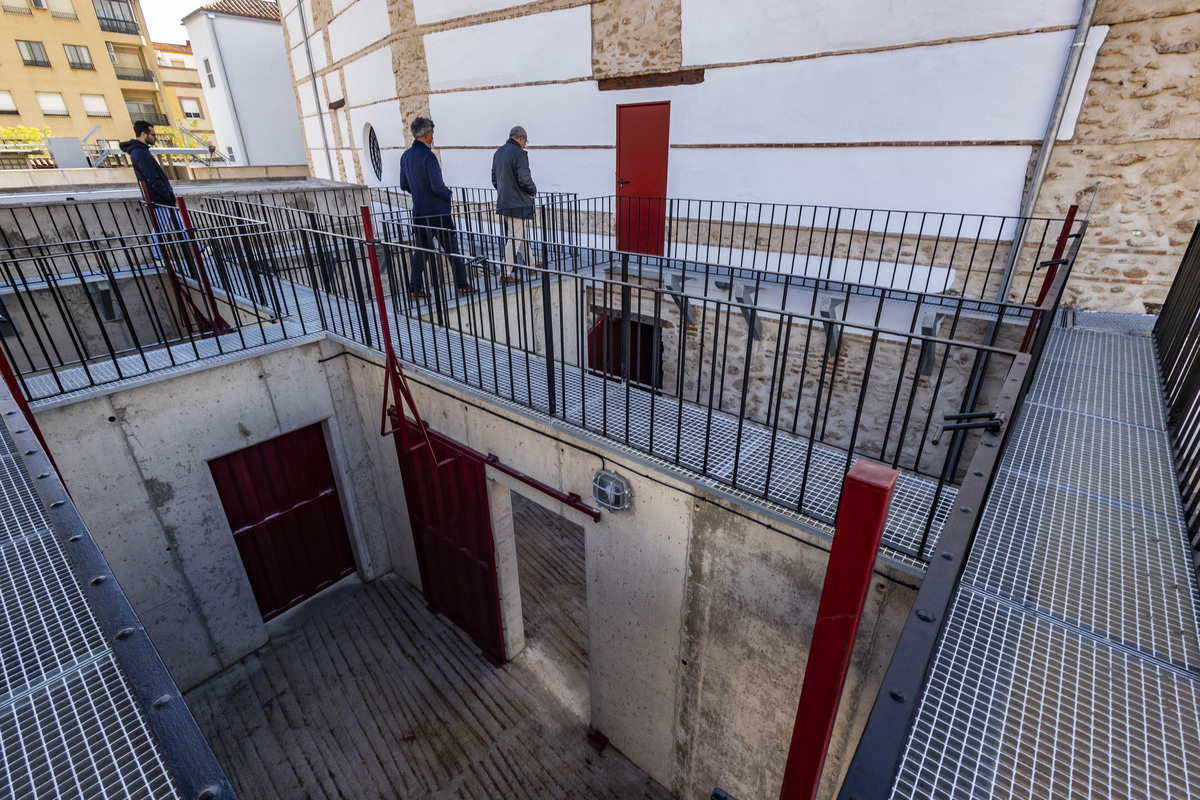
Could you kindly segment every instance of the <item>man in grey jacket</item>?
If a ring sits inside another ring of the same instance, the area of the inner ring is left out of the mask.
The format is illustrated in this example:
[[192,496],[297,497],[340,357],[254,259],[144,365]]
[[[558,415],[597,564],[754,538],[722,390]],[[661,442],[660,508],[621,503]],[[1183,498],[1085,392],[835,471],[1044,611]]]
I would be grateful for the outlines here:
[[[508,266],[517,263],[531,266],[529,239],[534,218],[534,200],[537,190],[531,175],[528,156],[525,150],[528,141],[525,129],[521,126],[515,126],[510,131],[508,140],[494,154],[491,174],[492,184],[497,191],[497,212],[500,216],[506,238],[503,259],[505,263],[503,269],[508,273]],[[504,276],[504,284],[516,284],[520,281],[519,273],[514,270]]]

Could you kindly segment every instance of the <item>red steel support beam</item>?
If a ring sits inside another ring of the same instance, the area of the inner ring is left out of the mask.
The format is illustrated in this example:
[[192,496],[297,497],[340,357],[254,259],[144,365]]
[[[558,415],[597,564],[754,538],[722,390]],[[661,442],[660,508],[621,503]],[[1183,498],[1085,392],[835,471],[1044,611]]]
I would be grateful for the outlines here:
[[811,800],[816,794],[850,660],[853,644],[873,572],[873,567],[898,472],[892,469],[860,459],[851,468],[845,479],[834,539],[825,577],[780,796],[780,800]]
[[[1078,205],[1072,205],[1069,209],[1056,243],[1052,258],[1048,263],[1046,274],[1038,296],[1036,305],[1041,306],[1056,275],[1060,263],[1066,250],[1067,241],[1070,237],[1074,222],[1079,209]],[[1034,311],[1024,337],[1020,350],[1023,354],[1029,352],[1042,311]],[[1034,265],[1035,271],[1038,265]]]

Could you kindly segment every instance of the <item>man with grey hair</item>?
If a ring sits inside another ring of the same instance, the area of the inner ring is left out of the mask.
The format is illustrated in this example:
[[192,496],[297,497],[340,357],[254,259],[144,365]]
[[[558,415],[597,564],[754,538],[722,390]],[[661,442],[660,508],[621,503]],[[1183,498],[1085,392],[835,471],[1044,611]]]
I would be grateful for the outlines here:
[[[509,265],[516,264],[531,265],[529,238],[534,217],[534,200],[537,190],[531,176],[528,156],[525,150],[528,141],[525,129],[521,126],[514,126],[510,131],[508,140],[494,154],[491,175],[492,185],[497,191],[497,212],[504,227],[506,242],[503,255],[504,269],[507,273]],[[514,269],[511,274],[506,274],[503,280],[507,284],[517,284],[520,280],[519,272]]]
[[452,192],[444,183],[439,162],[432,150],[435,123],[427,117],[416,117],[409,126],[414,138],[412,146],[402,154],[400,168],[400,187],[414,198],[412,212],[418,250],[413,251],[413,268],[409,288],[410,298],[416,300],[428,297],[424,282],[425,261],[433,250],[435,239],[451,262],[458,296],[474,294],[477,290],[470,284],[464,260],[459,254],[451,211]]

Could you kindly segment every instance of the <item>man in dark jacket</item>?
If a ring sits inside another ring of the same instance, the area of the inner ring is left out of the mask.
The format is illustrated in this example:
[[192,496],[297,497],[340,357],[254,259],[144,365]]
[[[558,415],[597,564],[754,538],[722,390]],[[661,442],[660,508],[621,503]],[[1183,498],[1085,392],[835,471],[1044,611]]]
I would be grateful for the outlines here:
[[[532,179],[526,147],[528,139],[525,129],[521,126],[514,126],[510,131],[508,141],[494,153],[491,175],[492,185],[497,191],[497,211],[503,224],[506,241],[503,258],[505,271],[512,264],[521,263],[528,266],[533,263],[530,257],[529,235],[535,215],[534,200],[537,190]],[[505,284],[519,283],[519,274],[515,269],[504,277]]]
[[402,154],[400,168],[400,188],[411,194],[413,199],[413,221],[416,228],[417,249],[413,254],[413,269],[409,287],[410,299],[420,299],[428,296],[424,284],[425,261],[429,256],[425,251],[432,251],[435,238],[451,261],[458,295],[468,295],[475,292],[468,279],[465,263],[459,254],[451,211],[452,192],[444,183],[439,162],[431,149],[434,133],[434,123],[426,117],[417,117],[410,125],[414,140],[412,146]]
[[154,234],[152,251],[155,258],[161,260],[164,256],[159,245],[174,240],[168,232],[183,230],[173,189],[157,159],[150,153],[150,148],[157,141],[155,126],[144,120],[137,120],[134,124],[135,138],[120,144],[121,150],[128,154],[139,182],[144,185],[158,229]]
[[121,150],[128,154],[139,182],[145,184],[149,199],[152,204],[174,207],[176,202],[175,194],[162,168],[150,151],[150,147],[155,144],[157,138],[154,126],[144,120],[137,120],[134,124],[135,138],[120,144]]

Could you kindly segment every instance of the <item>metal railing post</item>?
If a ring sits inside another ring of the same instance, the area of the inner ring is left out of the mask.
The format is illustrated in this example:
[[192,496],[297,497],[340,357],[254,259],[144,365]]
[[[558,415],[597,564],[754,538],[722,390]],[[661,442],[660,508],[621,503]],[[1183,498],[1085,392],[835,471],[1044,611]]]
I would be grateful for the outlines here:
[[549,249],[544,232],[547,228],[547,209],[543,205],[540,210],[543,234],[540,241],[542,254],[541,285],[543,316],[543,325],[547,382],[548,414],[553,417],[557,413],[554,334],[553,326]]
[[851,652],[872,577],[875,559],[891,499],[899,476],[898,471],[862,459],[853,464],[845,479],[837,525],[827,568],[811,644],[780,796],[780,800],[810,800],[816,796],[840,698],[850,663]]

